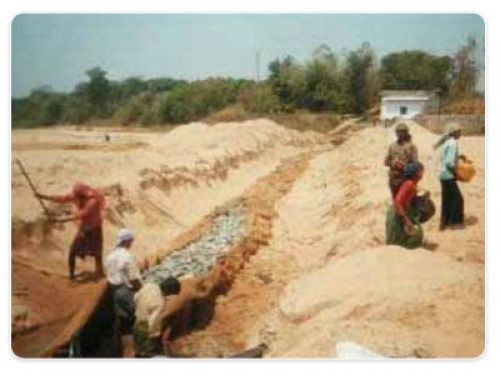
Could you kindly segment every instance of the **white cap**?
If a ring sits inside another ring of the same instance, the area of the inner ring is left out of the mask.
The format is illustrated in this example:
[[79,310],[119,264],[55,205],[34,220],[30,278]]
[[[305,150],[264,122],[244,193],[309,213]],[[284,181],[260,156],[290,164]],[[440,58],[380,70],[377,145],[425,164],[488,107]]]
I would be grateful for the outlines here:
[[134,239],[134,235],[130,229],[125,228],[121,228],[118,233],[117,236],[116,245],[118,246],[122,244],[123,242],[130,241]]

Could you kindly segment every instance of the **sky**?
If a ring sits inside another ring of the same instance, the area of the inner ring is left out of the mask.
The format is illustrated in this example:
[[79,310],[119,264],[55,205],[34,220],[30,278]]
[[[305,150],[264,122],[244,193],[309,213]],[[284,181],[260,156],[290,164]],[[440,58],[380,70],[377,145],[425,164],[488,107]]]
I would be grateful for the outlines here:
[[[480,42],[476,58],[484,68],[484,22],[477,14],[411,14],[407,15],[385,14],[189,14],[182,15],[166,14],[96,14],[21,14],[14,19],[12,25],[12,97],[26,96],[33,89],[47,85],[58,91],[70,92],[78,82],[86,81],[85,71],[97,65],[108,72],[109,79],[124,79],[132,76],[145,78],[166,77],[193,80],[212,76],[256,79],[256,55],[260,55],[261,78],[267,76],[267,64],[276,58],[291,55],[300,62],[310,58],[315,48],[322,44],[328,44],[338,55],[357,48],[365,41],[369,42],[379,58],[394,51],[418,49],[441,55],[451,55],[472,36]],[[484,75],[482,71],[479,88],[484,89]]]

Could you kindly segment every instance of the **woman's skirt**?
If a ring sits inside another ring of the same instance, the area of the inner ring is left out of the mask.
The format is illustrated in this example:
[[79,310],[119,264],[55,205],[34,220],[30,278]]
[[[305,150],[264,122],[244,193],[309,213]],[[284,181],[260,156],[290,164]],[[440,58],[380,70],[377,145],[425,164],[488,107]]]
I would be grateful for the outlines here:
[[392,204],[387,210],[386,221],[386,243],[389,244],[398,245],[410,249],[414,249],[421,246],[423,241],[423,231],[421,226],[416,219],[416,215],[413,208],[410,209],[409,216],[414,223],[417,229],[415,234],[410,235],[405,231],[403,219],[396,212]]
[[441,180],[442,195],[441,216],[441,227],[445,227],[449,225],[455,225],[464,223],[464,203],[463,198],[457,183],[455,179],[451,179],[449,180]]
[[88,255],[89,256],[98,256],[98,257],[102,255],[103,241],[102,227],[101,226],[88,230],[80,230],[73,241],[70,251],[76,256],[83,258]]

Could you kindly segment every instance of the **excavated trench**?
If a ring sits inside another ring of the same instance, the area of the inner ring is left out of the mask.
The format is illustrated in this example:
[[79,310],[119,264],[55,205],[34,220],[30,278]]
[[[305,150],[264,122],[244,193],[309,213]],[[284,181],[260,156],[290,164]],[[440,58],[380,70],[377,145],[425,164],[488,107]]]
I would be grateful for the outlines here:
[[161,263],[150,268],[143,275],[145,282],[153,282],[158,283],[163,279],[169,277],[175,277],[177,278],[189,276],[198,277],[203,277],[221,260],[226,256],[231,247],[240,242],[245,230],[245,217],[243,209],[240,205],[217,216],[213,221],[212,228],[202,235],[199,239],[188,244],[171,255],[164,258]]
[[[180,346],[175,344],[177,339],[187,335],[194,331],[206,328],[212,320],[217,296],[227,293],[237,275],[251,256],[268,243],[271,237],[275,202],[290,190],[294,182],[307,167],[311,154],[308,152],[286,160],[270,174],[260,179],[240,197],[215,210],[180,238],[176,248],[158,255],[155,264],[143,270],[144,279],[149,282],[159,282],[162,278],[170,276],[178,277],[181,282],[181,293],[168,301],[165,307],[172,333],[171,356],[196,357],[196,349],[191,346],[188,354]],[[54,356],[93,357],[120,357],[119,341],[114,332],[114,319],[111,295],[108,289],[102,296],[100,301],[90,318],[72,338],[69,343],[53,353]],[[221,351],[223,357],[229,357],[242,348],[226,348]]]

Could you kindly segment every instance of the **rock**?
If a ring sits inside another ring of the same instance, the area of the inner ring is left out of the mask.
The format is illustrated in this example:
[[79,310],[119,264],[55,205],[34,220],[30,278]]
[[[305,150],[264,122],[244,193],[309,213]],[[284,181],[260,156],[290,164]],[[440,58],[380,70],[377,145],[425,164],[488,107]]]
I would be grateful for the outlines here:
[[238,207],[220,215],[215,219],[213,227],[196,241],[189,244],[163,260],[160,264],[151,268],[144,275],[145,280],[158,280],[173,275],[177,277],[186,274],[193,274],[197,276],[206,274],[215,264],[218,258],[227,253],[231,247],[241,240],[245,231],[245,221],[244,210]]

